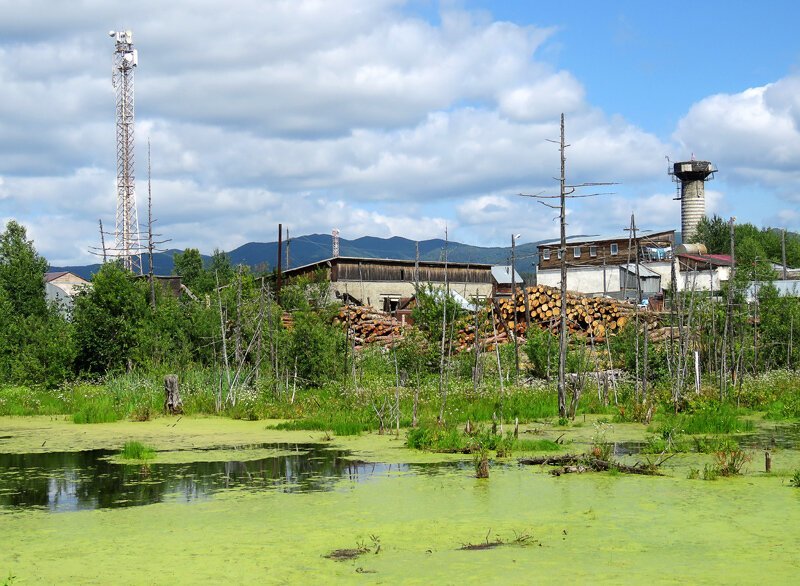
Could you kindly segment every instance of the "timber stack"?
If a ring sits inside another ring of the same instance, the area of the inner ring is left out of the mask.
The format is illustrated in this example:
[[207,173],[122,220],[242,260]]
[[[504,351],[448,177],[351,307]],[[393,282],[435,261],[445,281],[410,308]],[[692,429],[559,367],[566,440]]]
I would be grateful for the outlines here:
[[347,305],[340,308],[334,323],[341,324],[348,328],[348,336],[355,344],[356,349],[360,349],[365,345],[370,344],[389,345],[403,338],[403,326],[400,321],[385,312],[378,311],[370,307],[362,306]]
[[[637,307],[630,303],[608,298],[587,296],[568,291],[565,302],[561,299],[561,289],[540,285],[527,288],[524,293],[520,288],[512,297],[497,300],[494,310],[494,324],[482,329],[480,338],[481,346],[491,349],[495,343],[504,343],[511,340],[509,333],[515,332],[520,342],[524,342],[529,320],[531,326],[549,330],[554,333],[558,332],[560,325],[560,313],[562,304],[566,303],[567,324],[570,333],[603,342],[607,335],[620,331],[634,316]],[[475,346],[475,329],[473,325],[468,324],[458,332],[461,350]],[[642,321],[655,322],[655,316],[651,313],[642,311],[639,315]]]
[[524,334],[527,327],[526,300],[531,324],[558,332],[562,303],[566,303],[567,323],[570,333],[588,336],[603,340],[606,335],[622,329],[634,314],[636,308],[633,304],[603,297],[591,297],[568,291],[566,300],[562,300],[560,289],[539,285],[527,288],[525,294],[519,289],[512,297],[498,301],[499,316],[498,320],[503,328],[509,331],[516,331],[518,335]]

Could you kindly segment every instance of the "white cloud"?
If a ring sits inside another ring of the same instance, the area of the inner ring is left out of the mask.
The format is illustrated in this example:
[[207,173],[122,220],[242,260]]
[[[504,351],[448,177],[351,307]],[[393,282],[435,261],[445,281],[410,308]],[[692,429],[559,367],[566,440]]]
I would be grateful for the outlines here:
[[674,136],[687,152],[693,152],[712,161],[728,180],[745,182],[766,187],[790,201],[800,201],[800,170],[797,163],[800,158],[800,101],[800,76],[791,75],[771,84],[745,90],[736,94],[720,94],[708,97],[694,105],[679,123]]
[[[152,138],[154,203],[160,231],[177,247],[230,248],[251,240],[273,240],[277,222],[292,226],[292,233],[327,232],[335,225],[346,235],[397,235],[415,238],[440,236],[448,224],[460,240],[477,244],[505,244],[511,231],[523,232],[530,241],[557,233],[549,211],[512,194],[554,188],[559,162],[557,150],[545,140],[558,138],[558,113],[567,113],[568,173],[576,181],[624,181],[620,211],[641,183],[663,175],[663,156],[670,149],[656,137],[619,118],[610,118],[587,102],[581,81],[536,57],[554,36],[555,30],[494,21],[476,13],[445,9],[438,25],[419,18],[401,0],[303,0],[243,1],[221,8],[209,0],[145,1],[126,6],[90,0],[37,9],[35,1],[0,2],[0,175],[0,214],[26,221],[40,251],[55,263],[88,262],[87,247],[95,243],[98,216],[110,227],[115,209],[114,99],[110,81],[112,43],[105,34],[109,28],[131,27],[140,56],[137,78],[137,177],[141,219],[146,188],[146,137]],[[597,214],[590,205],[578,204],[570,212],[571,231],[608,228],[618,223],[617,215]],[[787,119],[797,110],[788,85],[770,97]]]

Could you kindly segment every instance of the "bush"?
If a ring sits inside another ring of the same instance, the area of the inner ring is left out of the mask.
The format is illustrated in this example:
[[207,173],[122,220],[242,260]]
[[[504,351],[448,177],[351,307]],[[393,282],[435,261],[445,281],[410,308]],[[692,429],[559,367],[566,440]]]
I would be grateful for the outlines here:
[[296,367],[297,377],[305,386],[318,387],[331,380],[335,380],[341,375],[343,364],[345,340],[341,328],[330,324],[328,320],[319,313],[310,311],[299,311],[294,314],[294,329],[290,332],[289,355],[285,361],[291,370]]

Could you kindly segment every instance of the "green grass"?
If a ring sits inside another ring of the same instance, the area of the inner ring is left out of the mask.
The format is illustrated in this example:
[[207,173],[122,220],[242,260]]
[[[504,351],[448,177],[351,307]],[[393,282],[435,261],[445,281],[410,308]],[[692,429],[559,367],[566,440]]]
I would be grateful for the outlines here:
[[321,419],[312,418],[310,419],[301,419],[282,422],[272,426],[273,429],[284,430],[301,430],[330,431],[339,436],[348,436],[357,435],[370,430],[372,426],[358,421],[340,420],[331,420],[325,421]]
[[468,451],[472,439],[456,427],[450,427],[446,428],[433,425],[410,429],[407,433],[407,439],[406,443],[407,447],[414,449],[448,453],[456,453]]
[[711,403],[703,406],[695,411],[689,413],[671,414],[662,415],[657,423],[652,425],[647,429],[666,437],[665,433],[670,433],[674,436],[681,433],[692,435],[697,434],[726,434],[752,431],[755,427],[752,420],[740,418],[735,407],[728,404]]
[[84,403],[80,408],[73,413],[73,422],[77,424],[107,423],[116,421],[122,419],[108,398],[98,398],[93,401]]
[[155,456],[155,450],[137,441],[127,441],[124,445],[120,455],[121,458],[128,460],[144,460],[153,459]]

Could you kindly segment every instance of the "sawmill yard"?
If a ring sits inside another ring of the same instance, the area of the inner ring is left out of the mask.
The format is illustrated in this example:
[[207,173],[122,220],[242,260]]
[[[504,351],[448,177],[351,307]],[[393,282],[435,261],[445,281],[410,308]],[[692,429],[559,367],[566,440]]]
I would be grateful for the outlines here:
[[[562,582],[565,563],[577,580],[644,581],[656,573],[678,581],[713,582],[726,571],[749,583],[767,569],[776,580],[791,580],[800,536],[793,528],[776,534],[775,527],[797,527],[800,477],[800,375],[790,367],[796,348],[764,346],[764,336],[797,307],[783,299],[765,300],[760,309],[761,349],[733,367],[734,379],[720,361],[718,303],[690,291],[660,313],[625,302],[538,286],[517,288],[516,293],[463,304],[432,286],[420,285],[412,301],[393,312],[335,302],[324,279],[297,279],[275,296],[267,281],[239,268],[226,274],[227,288],[197,277],[193,287],[213,303],[176,297],[159,287],[152,309],[147,284],[109,262],[75,301],[67,342],[75,344],[70,360],[83,372],[42,370],[50,379],[0,387],[0,561],[7,583],[261,581],[496,581],[498,566],[507,580]],[[752,348],[752,325],[744,312],[732,315],[737,350]],[[109,331],[115,300],[126,301],[131,337]],[[562,307],[568,323],[563,391],[559,392],[559,325]],[[697,378],[687,348],[703,348],[704,367]]]
[[285,281],[228,263],[222,253],[206,268],[196,250],[175,255],[177,271],[192,294],[136,277],[118,263],[105,263],[66,313],[43,300],[44,264],[20,226],[11,223],[2,237],[16,244],[10,265],[29,286],[0,306],[7,324],[0,364],[5,378],[0,390],[0,566],[5,583],[99,582],[298,581],[495,581],[498,566],[511,581],[525,581],[534,567],[541,581],[562,582],[565,563],[577,580],[644,581],[657,571],[672,580],[715,581],[724,570],[752,582],[766,569],[780,581],[792,579],[800,536],[793,528],[800,519],[800,378],[793,324],[800,321],[799,302],[762,285],[757,307],[743,302],[744,281],[731,279],[728,302],[700,290],[668,291],[664,305],[646,305],[539,285],[522,287],[487,267],[457,267],[465,287],[480,283],[494,294],[470,299],[453,294],[447,263],[431,263],[425,269],[442,276],[445,284],[412,282],[402,266],[391,269],[410,284],[413,296],[383,301],[388,311],[352,302],[355,281],[332,283],[323,266]]

